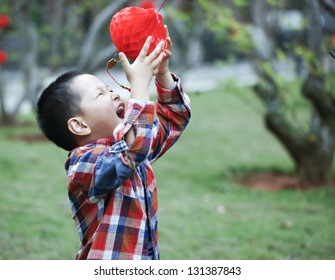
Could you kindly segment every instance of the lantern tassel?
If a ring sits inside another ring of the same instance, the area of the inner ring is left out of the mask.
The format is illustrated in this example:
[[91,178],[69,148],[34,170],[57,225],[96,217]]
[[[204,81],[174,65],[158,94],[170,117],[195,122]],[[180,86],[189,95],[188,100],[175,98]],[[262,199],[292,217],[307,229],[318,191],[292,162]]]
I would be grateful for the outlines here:
[[113,58],[108,61],[106,65],[106,71],[111,78],[112,78],[114,82],[120,86],[120,87],[129,91],[129,93],[131,89],[128,87],[120,84],[113,76],[110,72],[109,69],[113,68],[117,63],[119,61],[114,57],[118,54],[116,54]]

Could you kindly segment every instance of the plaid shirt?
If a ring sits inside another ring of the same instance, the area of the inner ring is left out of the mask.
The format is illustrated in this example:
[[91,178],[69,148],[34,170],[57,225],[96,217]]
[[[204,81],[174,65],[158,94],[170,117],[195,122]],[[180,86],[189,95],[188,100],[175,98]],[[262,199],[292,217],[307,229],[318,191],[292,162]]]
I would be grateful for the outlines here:
[[[158,207],[156,183],[151,164],[161,156],[175,143],[188,123],[191,114],[189,97],[183,92],[180,80],[173,75],[178,85],[172,90],[163,89],[157,82],[156,84],[158,95],[156,105],[157,119],[154,118],[155,108],[155,103],[150,101],[144,102],[130,99],[124,121],[114,129],[114,139],[99,139],[93,142],[75,149],[71,152],[65,165],[68,178],[68,193],[75,222],[80,236],[81,246],[76,258],[81,259],[159,259],[157,220],[157,211]],[[129,148],[123,138],[132,127],[136,138]]]

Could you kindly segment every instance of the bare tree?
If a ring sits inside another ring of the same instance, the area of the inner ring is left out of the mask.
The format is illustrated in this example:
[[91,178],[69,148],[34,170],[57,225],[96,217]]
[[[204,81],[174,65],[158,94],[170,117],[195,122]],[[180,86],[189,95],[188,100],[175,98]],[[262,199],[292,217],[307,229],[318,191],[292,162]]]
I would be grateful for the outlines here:
[[320,0],[320,4],[327,10],[333,14],[335,17],[335,4],[333,0]]
[[[4,87],[5,83],[3,75],[3,67],[0,63],[0,124],[6,124],[11,122],[11,116],[7,111],[5,105],[5,96]],[[5,32],[1,29],[0,30],[0,42],[2,41]]]
[[3,77],[2,68],[1,64],[0,67],[0,124],[7,124],[11,122],[12,122],[12,120],[11,116],[7,111],[5,105],[5,97],[4,86],[5,82]]
[[47,5],[49,5],[48,9],[48,13],[52,15],[51,20],[52,30],[50,42],[50,57],[54,60],[56,65],[59,64],[61,55],[61,30],[62,22],[64,17],[65,5],[65,1],[67,0],[53,0],[51,1],[47,1]]
[[40,71],[38,63],[38,43],[39,37],[36,25],[32,19],[29,8],[30,2],[29,0],[16,1],[13,11],[16,16],[19,38],[21,38],[20,66],[22,70],[23,76],[23,82],[25,86],[25,90],[23,96],[17,103],[12,113],[12,116],[16,116],[19,111],[22,104],[27,100],[34,104],[38,93],[41,87],[41,82]]

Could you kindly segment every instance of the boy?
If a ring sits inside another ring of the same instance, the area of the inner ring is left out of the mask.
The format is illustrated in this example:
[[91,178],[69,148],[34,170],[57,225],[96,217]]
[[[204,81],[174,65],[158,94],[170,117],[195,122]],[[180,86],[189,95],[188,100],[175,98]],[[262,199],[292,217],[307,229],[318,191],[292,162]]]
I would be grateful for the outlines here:
[[[175,143],[188,123],[191,114],[189,97],[183,92],[180,81],[175,75],[170,73],[168,62],[171,56],[171,38],[167,38],[167,48],[162,52],[163,42],[159,43],[151,54],[147,54],[152,38],[149,36],[136,60],[131,65],[123,52],[118,55],[131,87],[131,98],[127,107],[118,94],[114,93],[95,76],[74,71],[66,73],[59,77],[44,90],[37,104],[37,119],[41,129],[52,142],[71,152],[65,165],[68,178],[68,193],[75,222],[80,236],[81,246],[76,259],[159,259],[157,220],[157,194],[156,183],[151,164],[161,156]],[[149,100],[149,85],[154,74],[156,78],[157,96],[156,108],[155,103]],[[157,118],[153,119],[156,110]]]

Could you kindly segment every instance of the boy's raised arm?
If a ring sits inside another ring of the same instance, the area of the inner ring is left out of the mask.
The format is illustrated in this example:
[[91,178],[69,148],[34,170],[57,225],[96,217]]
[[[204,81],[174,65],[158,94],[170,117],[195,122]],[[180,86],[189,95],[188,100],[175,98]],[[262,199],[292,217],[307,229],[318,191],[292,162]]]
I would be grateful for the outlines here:
[[124,53],[120,53],[119,56],[121,63],[131,87],[131,98],[129,102],[124,122],[117,127],[114,132],[115,140],[118,141],[124,140],[128,146],[127,157],[123,157],[123,160],[133,169],[140,163],[147,158],[150,151],[151,131],[151,127],[154,121],[154,103],[150,101],[149,85],[152,78],[159,71],[158,67],[161,63],[166,54],[162,52],[163,42],[157,45],[157,46],[151,54],[147,55],[152,39],[150,35],[144,44],[140,53],[136,60],[131,65]]

